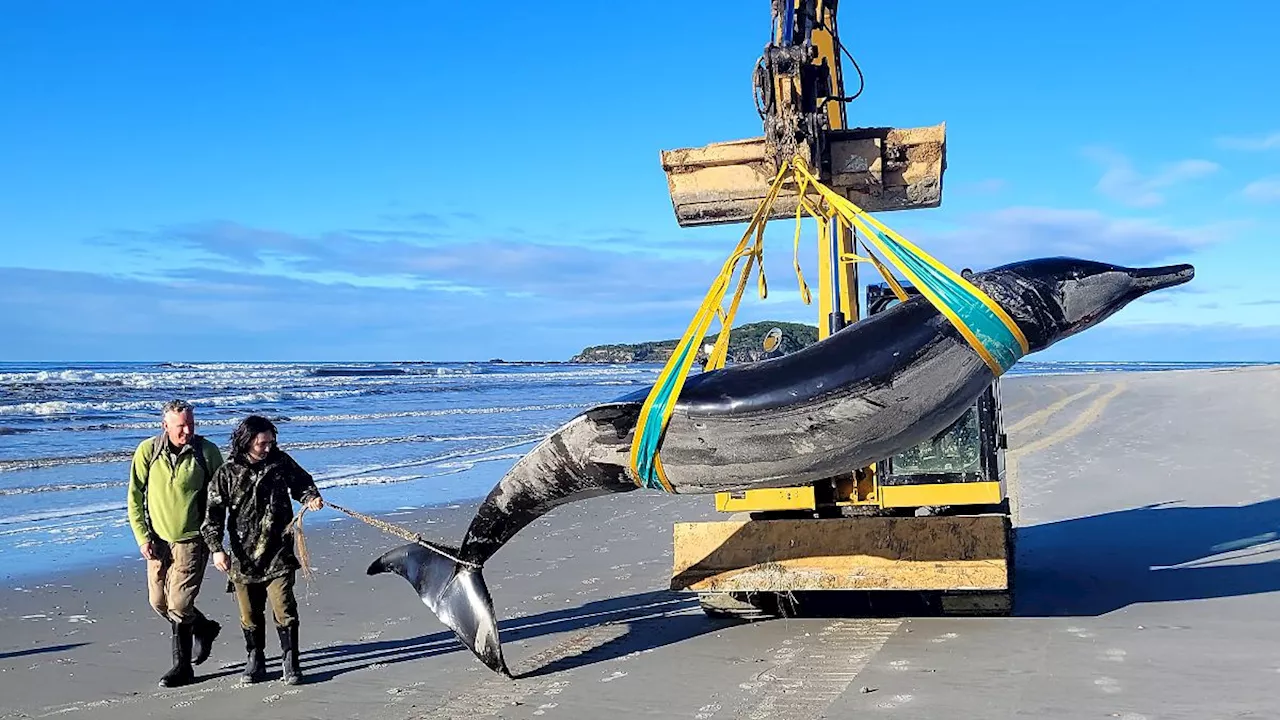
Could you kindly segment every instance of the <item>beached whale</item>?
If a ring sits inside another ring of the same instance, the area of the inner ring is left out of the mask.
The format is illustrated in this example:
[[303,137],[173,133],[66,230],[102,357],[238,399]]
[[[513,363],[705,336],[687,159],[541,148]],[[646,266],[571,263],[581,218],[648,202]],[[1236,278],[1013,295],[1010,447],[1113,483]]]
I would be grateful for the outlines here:
[[[957,420],[994,379],[993,372],[955,327],[922,296],[848,326],[818,343],[785,356],[699,374],[687,379],[660,445],[662,463],[673,493],[704,493],[803,484],[865,467],[932,437]],[[526,525],[560,505],[602,495],[638,490],[628,470],[630,446],[648,388],[587,410],[565,423],[515,464],[481,504],[459,548],[410,544],[389,551],[369,565],[368,574],[395,572],[409,581],[427,606],[491,669],[508,675],[491,600],[481,572],[484,563]],[[1067,257],[1014,262],[967,278],[1003,308],[1022,331],[1031,353],[1094,326],[1143,294],[1191,281],[1195,269],[1189,265],[1134,269]]]

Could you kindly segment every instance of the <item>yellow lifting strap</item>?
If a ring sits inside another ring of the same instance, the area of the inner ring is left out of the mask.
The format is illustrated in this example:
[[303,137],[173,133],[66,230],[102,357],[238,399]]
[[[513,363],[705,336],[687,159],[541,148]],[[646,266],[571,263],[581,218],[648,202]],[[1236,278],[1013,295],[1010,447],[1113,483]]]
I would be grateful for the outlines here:
[[[978,288],[924,251],[884,225],[843,196],[822,184],[810,173],[803,159],[796,157],[792,164],[800,189],[801,205],[816,217],[823,213],[807,198],[806,189],[813,187],[825,203],[828,216],[836,215],[860,230],[956,328],[996,376],[1000,376],[1030,350],[1023,332],[1004,309]],[[896,285],[891,273],[877,261],[877,267],[891,285]],[[904,299],[899,287],[894,286],[895,294]]]
[[[763,233],[770,211],[786,179],[792,179],[798,190],[794,262],[806,306],[811,300],[799,266],[799,243],[803,216],[814,217],[822,238],[834,220],[840,230],[856,228],[940,311],[946,316],[997,377],[1028,352],[1028,344],[1021,330],[1001,307],[979,289],[815,178],[802,158],[797,157],[780,170],[730,258],[725,263],[647,397],[640,411],[630,455],[630,470],[638,486],[673,492],[659,459],[658,446],[702,340],[713,318],[720,319],[721,330],[703,369],[708,370],[722,368],[726,360],[730,329],[753,265],[760,263],[760,294],[763,299],[767,291],[763,271]],[[863,241],[865,255],[841,254],[840,262],[871,262],[902,301],[908,297],[898,280]],[[720,306],[738,262],[745,258],[747,263],[740,272],[738,287],[727,312]]]
[[[720,317],[722,325],[720,335],[707,360],[707,369],[715,369],[723,365],[733,319],[752,265],[762,260],[763,232],[771,208],[787,176],[781,171],[773,182],[767,195],[758,208],[733,253],[724,264],[642,406],[630,454],[630,467],[639,486],[673,492],[658,459],[657,447],[701,342],[713,317]],[[724,312],[720,306],[737,263],[744,258],[748,260],[741,272],[739,285],[728,313]],[[761,262],[760,292],[763,299],[766,289]]]

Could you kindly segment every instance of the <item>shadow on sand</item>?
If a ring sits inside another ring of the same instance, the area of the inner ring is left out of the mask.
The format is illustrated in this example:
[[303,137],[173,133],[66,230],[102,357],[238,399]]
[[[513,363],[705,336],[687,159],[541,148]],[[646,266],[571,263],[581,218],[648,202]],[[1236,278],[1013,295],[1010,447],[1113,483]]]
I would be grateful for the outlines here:
[[[1269,500],[1245,506],[1191,506],[1163,503],[1016,529],[1013,615],[1019,617],[1100,616],[1135,604],[1210,599],[1280,591],[1280,500]],[[914,617],[942,615],[937,593],[872,591],[852,592],[795,593],[789,614],[806,617]]]
[[[688,613],[698,603],[693,596],[668,592],[649,592],[591,602],[576,608],[558,610],[499,622],[503,645],[527,639],[559,633],[578,631],[610,623],[626,623],[625,634],[578,654],[555,660],[544,667],[536,667],[517,677],[529,677],[567,670],[678,642],[723,628],[728,622]],[[449,653],[464,653],[468,662],[476,662],[450,630],[408,639],[344,644],[304,651],[301,658],[306,683],[322,682],[375,665],[385,665],[419,660]],[[519,656],[507,659],[516,673],[521,663]]]
[[[1017,529],[1014,615],[1025,617],[1097,616],[1139,603],[1196,600],[1280,591],[1280,499],[1245,506],[1189,507],[1164,503]],[[500,624],[504,644],[559,633],[578,631],[610,623],[626,624],[620,635],[577,653],[531,668],[518,677],[535,677],[564,671],[684,641],[738,623],[734,620],[711,618],[696,610],[698,601],[691,594],[657,591],[595,601],[579,607],[506,620]],[[443,631],[410,639],[346,644],[304,651],[302,659],[307,682],[323,682],[370,666],[414,661],[450,653],[470,655],[451,632]],[[937,598],[923,592],[795,593],[798,604],[786,613],[807,617],[892,617],[937,615]],[[523,664],[520,657],[508,658],[514,672]]]
[[0,652],[0,660],[5,660],[34,655],[38,654],[62,652],[87,645],[90,643],[81,642],[40,647],[8,652]]
[[1280,498],[1243,506],[1187,506],[1164,503],[1017,529],[1015,614],[1019,616],[1087,616],[1104,614],[1138,603],[1182,601],[1258,594],[1280,590]]

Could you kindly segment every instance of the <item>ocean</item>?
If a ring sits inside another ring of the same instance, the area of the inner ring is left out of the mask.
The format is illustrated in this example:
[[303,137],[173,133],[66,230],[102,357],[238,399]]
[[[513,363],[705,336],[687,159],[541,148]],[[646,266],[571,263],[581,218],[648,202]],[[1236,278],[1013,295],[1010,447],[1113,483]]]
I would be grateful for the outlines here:
[[[516,460],[546,434],[584,408],[633,391],[655,381],[659,365],[585,365],[554,363],[0,363],[0,575],[10,577],[62,571],[138,555],[125,519],[125,496],[130,454],[141,440],[159,433],[159,408],[170,398],[184,398],[196,406],[197,431],[226,450],[232,429],[245,416],[256,412],[274,420],[280,429],[280,445],[312,473],[326,498],[351,509],[374,513],[452,504],[483,497]],[[1244,365],[1227,363],[1042,363],[1021,361],[1006,376],[1190,369]],[[346,517],[330,512],[332,522]]]

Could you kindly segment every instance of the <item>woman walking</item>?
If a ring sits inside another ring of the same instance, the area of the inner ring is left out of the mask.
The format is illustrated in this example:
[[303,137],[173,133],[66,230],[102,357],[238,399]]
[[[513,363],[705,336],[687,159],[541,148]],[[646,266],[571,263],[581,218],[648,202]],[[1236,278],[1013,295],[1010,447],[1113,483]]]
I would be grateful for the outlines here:
[[[229,456],[215,474],[209,486],[206,517],[202,529],[203,538],[212,555],[214,566],[228,575],[235,592],[248,655],[242,679],[248,684],[265,678],[265,606],[270,602],[282,652],[282,677],[286,684],[297,684],[301,679],[298,655],[298,621],[296,600],[293,589],[296,571],[302,568],[293,548],[293,536],[288,527],[294,516],[292,499],[315,511],[324,504],[311,475],[277,445],[277,427],[264,417],[252,415],[244,419],[232,434]],[[225,527],[228,543],[222,546]]]

